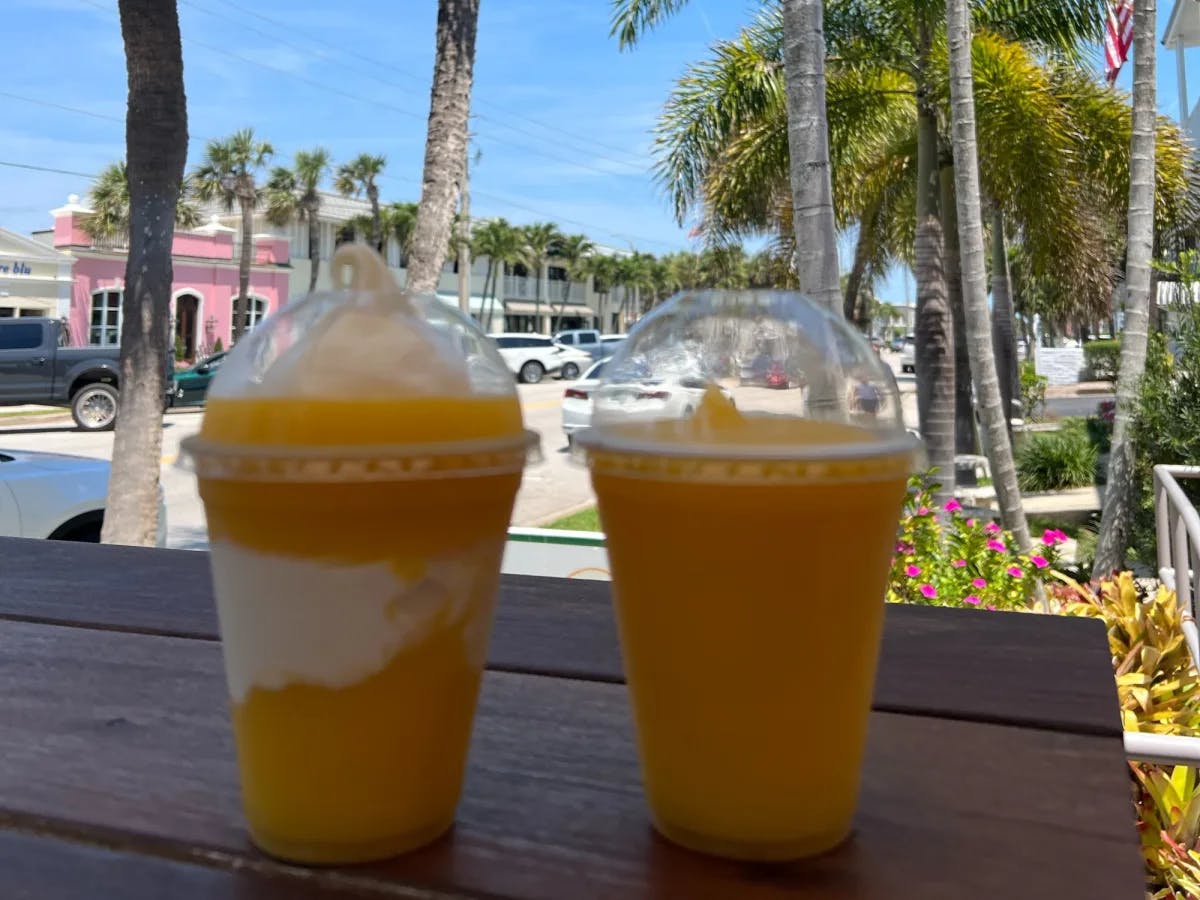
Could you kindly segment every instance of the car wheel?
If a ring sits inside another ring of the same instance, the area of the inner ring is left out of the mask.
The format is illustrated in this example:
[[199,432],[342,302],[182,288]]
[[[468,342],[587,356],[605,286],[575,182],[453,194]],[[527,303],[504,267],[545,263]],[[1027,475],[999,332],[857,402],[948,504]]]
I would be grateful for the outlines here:
[[522,365],[519,374],[521,382],[527,384],[536,384],[541,381],[545,373],[545,368],[541,363],[531,360]]
[[77,427],[85,431],[100,431],[113,429],[118,415],[118,390],[111,385],[104,383],[94,383],[85,386],[76,393],[71,404],[71,413]]
[[561,378],[567,380],[574,380],[579,377],[580,372],[579,365],[569,362],[564,364],[561,371]]

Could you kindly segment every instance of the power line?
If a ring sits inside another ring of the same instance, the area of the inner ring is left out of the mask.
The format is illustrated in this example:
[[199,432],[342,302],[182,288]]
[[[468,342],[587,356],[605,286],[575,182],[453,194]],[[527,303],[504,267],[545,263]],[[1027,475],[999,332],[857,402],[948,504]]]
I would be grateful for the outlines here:
[[[641,244],[655,244],[673,248],[675,245],[665,241],[626,234],[592,224],[555,215],[503,197],[473,189],[473,195],[483,197],[511,207],[531,212],[541,217],[552,219],[586,229],[590,232],[605,234]],[[99,177],[97,173],[90,173],[4,160],[0,160],[1,167],[77,177],[94,181]],[[384,173],[380,178],[412,185],[412,180]]]
[[[553,133],[556,138],[571,137],[582,142],[588,153],[600,148],[626,156],[634,156],[628,150],[598,141],[592,136],[570,131],[557,124],[548,124],[516,110],[489,101],[479,100],[478,105],[490,107],[496,111],[530,123]],[[378,78],[376,71],[381,67],[395,72],[423,87],[428,84],[428,80],[390,62],[377,59],[347,48],[333,48],[337,52],[358,59],[372,68],[372,77]],[[244,7],[230,0],[215,0],[242,15],[249,15],[278,29],[291,32],[318,46],[330,45],[289,24]],[[500,127],[526,134],[537,140],[544,140],[542,136],[532,134],[502,121],[481,114],[476,116],[482,121],[488,121]],[[305,53],[312,51],[282,41],[277,34],[268,34],[243,23],[239,25]],[[599,157],[608,161],[644,169],[644,163],[618,160],[607,157]],[[203,8],[192,0],[182,0],[185,4],[219,17],[223,15]]]

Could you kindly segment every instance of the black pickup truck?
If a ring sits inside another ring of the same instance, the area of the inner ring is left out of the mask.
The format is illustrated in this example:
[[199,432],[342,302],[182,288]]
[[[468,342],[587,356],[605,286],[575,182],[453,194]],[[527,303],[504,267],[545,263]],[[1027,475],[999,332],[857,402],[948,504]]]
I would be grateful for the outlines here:
[[0,318],[0,406],[35,404],[68,407],[79,428],[91,431],[112,429],[117,417],[119,392],[119,363],[120,351],[118,347],[69,347],[64,323],[48,318]]

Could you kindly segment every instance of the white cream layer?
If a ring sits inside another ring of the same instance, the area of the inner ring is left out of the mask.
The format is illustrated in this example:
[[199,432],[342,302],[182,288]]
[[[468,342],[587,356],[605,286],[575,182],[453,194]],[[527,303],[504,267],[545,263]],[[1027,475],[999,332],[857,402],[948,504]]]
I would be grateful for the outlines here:
[[[487,555],[469,554],[428,564],[422,578],[407,583],[386,563],[347,565],[302,560],[248,549],[227,541],[214,541],[211,546],[215,590],[228,686],[233,701],[242,703],[251,688],[278,689],[297,682],[335,688],[352,685],[382,670],[402,647],[420,642],[434,624],[457,621],[475,603],[484,601],[489,578]],[[468,631],[468,656],[482,667],[489,621],[477,611]]]

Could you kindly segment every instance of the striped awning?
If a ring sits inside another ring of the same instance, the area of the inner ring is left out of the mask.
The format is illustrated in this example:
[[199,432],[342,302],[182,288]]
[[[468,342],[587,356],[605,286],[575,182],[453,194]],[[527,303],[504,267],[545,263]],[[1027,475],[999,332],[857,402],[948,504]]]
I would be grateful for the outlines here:
[[[559,305],[550,301],[540,304],[540,314],[548,316],[579,317],[589,318],[597,315],[596,311],[586,305],[569,303],[560,310]],[[509,300],[504,302],[504,312],[509,315],[534,315],[539,309],[534,302]]]

